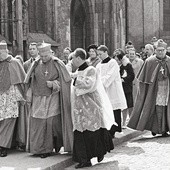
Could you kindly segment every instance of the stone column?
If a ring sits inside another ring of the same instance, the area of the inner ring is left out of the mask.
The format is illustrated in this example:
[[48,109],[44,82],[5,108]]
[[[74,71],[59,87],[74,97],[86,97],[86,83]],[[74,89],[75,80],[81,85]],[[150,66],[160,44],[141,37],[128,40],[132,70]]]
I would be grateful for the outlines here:
[[17,51],[19,55],[23,56],[23,34],[22,19],[22,0],[16,0],[16,12],[17,26],[17,47],[18,47]]

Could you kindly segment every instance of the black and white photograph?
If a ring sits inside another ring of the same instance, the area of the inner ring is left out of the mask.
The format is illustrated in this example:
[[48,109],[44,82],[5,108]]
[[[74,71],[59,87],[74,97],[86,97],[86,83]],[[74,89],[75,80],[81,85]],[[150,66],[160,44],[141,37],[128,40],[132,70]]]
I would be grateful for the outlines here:
[[170,170],[170,38],[170,0],[0,0],[0,170],[73,170],[77,169],[92,170]]

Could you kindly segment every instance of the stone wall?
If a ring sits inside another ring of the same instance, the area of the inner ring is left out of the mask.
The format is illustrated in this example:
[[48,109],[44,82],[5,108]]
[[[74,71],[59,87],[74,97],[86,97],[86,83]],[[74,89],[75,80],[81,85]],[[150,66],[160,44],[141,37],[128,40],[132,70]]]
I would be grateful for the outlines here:
[[66,47],[70,47],[70,10],[71,0],[55,0],[56,6],[56,13],[57,11],[56,18],[56,23],[55,38],[58,44],[59,44],[58,51],[58,56],[59,58],[62,54],[64,48]]
[[[163,1],[157,0],[80,0],[84,7],[86,14],[86,28],[85,45],[84,49],[90,44],[94,43],[99,45],[104,43],[109,49],[111,54],[117,48],[124,48],[125,42],[131,40],[134,44],[138,51],[142,45],[150,42],[151,38],[154,36],[165,39],[168,42],[170,42],[170,32],[163,31]],[[49,0],[45,2],[47,6],[46,17],[46,34],[56,41],[59,46],[56,51],[58,58],[62,56],[63,49],[68,46],[71,47],[71,18],[74,16],[71,16],[71,4],[77,0]],[[23,21],[23,40],[27,42],[27,35],[29,32],[28,12],[27,14],[28,6],[28,0],[22,0],[23,4],[23,9],[22,13]],[[1,4],[1,17],[8,18],[7,1],[5,0],[0,0]],[[9,31],[8,24],[5,23],[1,23],[1,34],[9,40]],[[16,21],[13,24],[13,46],[17,45],[16,38],[17,29],[16,26]],[[15,17],[15,5],[13,8],[13,17]]]
[[158,38],[162,38],[168,42],[169,43],[170,41],[169,32],[164,31],[163,28],[163,1],[157,0],[128,0],[128,30],[127,35],[128,33],[128,39],[132,41],[134,44],[137,50],[139,51],[141,46],[145,44],[150,43],[153,36],[155,36]]

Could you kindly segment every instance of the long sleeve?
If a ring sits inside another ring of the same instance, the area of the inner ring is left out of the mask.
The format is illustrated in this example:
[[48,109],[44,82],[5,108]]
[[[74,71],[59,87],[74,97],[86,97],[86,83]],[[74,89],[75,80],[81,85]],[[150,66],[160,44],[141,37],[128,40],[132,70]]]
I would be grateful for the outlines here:
[[87,72],[84,73],[86,74],[78,74],[75,84],[75,86],[76,90],[75,88],[76,94],[77,96],[82,95],[87,93],[92,92],[96,89],[96,72],[95,68],[90,67],[90,69],[88,68]]
[[104,87],[107,88],[110,86],[113,81],[116,81],[114,80],[118,77],[116,76],[120,76],[119,70],[120,70],[119,66],[115,60],[114,62],[113,58],[107,65],[109,66],[101,68],[104,69],[104,75],[102,72],[101,76],[101,80],[103,84]]

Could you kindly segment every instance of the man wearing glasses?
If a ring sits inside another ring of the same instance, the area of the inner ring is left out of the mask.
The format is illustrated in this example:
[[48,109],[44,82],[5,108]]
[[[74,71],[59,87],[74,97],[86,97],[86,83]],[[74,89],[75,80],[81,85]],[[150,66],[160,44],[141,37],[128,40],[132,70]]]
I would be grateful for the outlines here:
[[136,101],[132,115],[128,124],[128,127],[139,130],[144,131],[142,130],[147,130],[151,131],[153,136],[157,134],[159,134],[163,136],[164,137],[168,136],[168,131],[170,131],[170,107],[169,92],[170,88],[169,84],[170,72],[170,57],[166,55],[166,50],[167,44],[161,39],[160,38],[157,42],[156,50],[155,51],[155,55],[152,56],[147,59],[144,64],[140,72],[137,77],[139,81],[139,90],[138,92]]

